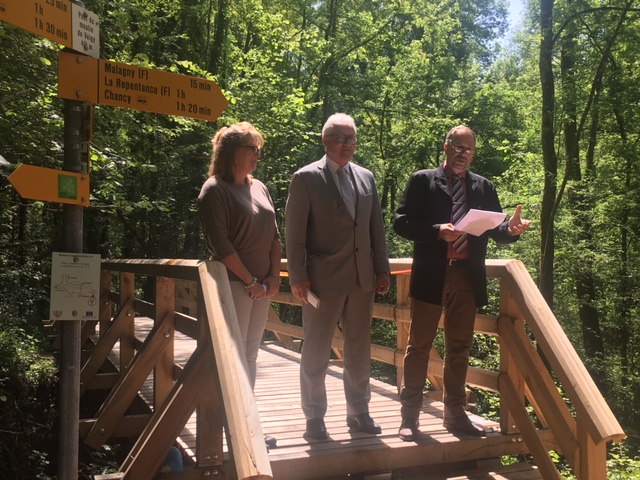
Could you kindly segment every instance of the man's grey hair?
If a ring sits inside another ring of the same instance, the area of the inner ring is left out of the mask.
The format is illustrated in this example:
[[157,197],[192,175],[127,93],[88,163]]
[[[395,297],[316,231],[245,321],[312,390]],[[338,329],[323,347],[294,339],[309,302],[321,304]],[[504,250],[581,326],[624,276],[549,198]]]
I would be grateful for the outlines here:
[[336,124],[349,124],[354,127],[354,131],[357,131],[354,119],[350,116],[344,113],[335,113],[328,118],[325,123],[322,129],[322,137],[325,137],[327,133],[329,133],[332,131]]

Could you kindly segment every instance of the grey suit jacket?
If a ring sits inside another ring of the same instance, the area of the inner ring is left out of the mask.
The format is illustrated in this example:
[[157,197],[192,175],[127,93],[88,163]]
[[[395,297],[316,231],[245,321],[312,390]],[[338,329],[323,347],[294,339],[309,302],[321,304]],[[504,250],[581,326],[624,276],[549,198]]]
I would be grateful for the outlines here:
[[386,243],[383,218],[373,175],[369,170],[351,163],[356,192],[356,214],[354,219],[350,216],[327,164],[325,157],[298,170],[291,179],[285,215],[286,254],[291,285],[310,281],[312,291],[321,297],[325,295],[346,295],[359,283],[364,292],[375,289],[375,274],[390,272]]

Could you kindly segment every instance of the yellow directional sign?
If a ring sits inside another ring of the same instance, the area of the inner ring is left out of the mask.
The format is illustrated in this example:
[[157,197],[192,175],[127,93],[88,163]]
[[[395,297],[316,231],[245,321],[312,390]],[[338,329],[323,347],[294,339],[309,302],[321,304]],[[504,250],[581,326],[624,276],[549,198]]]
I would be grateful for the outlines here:
[[22,164],[7,178],[21,197],[25,199],[71,204],[85,206],[89,206],[89,176],[87,175],[51,169]]
[[192,118],[210,121],[215,121],[228,106],[228,102],[215,82],[199,78],[103,60],[97,60],[67,52],[59,52],[59,84],[58,97],[103,105]]
[[67,0],[0,0],[0,20],[85,54],[97,58],[99,57],[99,20],[97,16],[82,7]]

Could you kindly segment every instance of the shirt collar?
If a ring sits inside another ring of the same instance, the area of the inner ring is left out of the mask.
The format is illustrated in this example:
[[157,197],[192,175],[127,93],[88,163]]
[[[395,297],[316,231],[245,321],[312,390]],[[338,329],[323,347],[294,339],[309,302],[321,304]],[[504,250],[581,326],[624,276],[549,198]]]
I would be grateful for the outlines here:
[[[341,167],[328,156],[326,156],[326,163],[330,170],[332,174],[336,174],[337,170],[341,168]],[[347,163],[343,168],[346,173],[350,173],[351,166],[350,165],[351,162],[347,162]]]

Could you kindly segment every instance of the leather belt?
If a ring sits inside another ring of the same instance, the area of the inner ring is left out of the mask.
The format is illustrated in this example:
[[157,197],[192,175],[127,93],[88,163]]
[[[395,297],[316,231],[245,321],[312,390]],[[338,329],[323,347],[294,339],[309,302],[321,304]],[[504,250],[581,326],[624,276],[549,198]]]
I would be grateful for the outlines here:
[[469,259],[459,259],[451,258],[447,260],[447,265],[450,266],[462,266],[467,265],[471,262],[470,261]]

